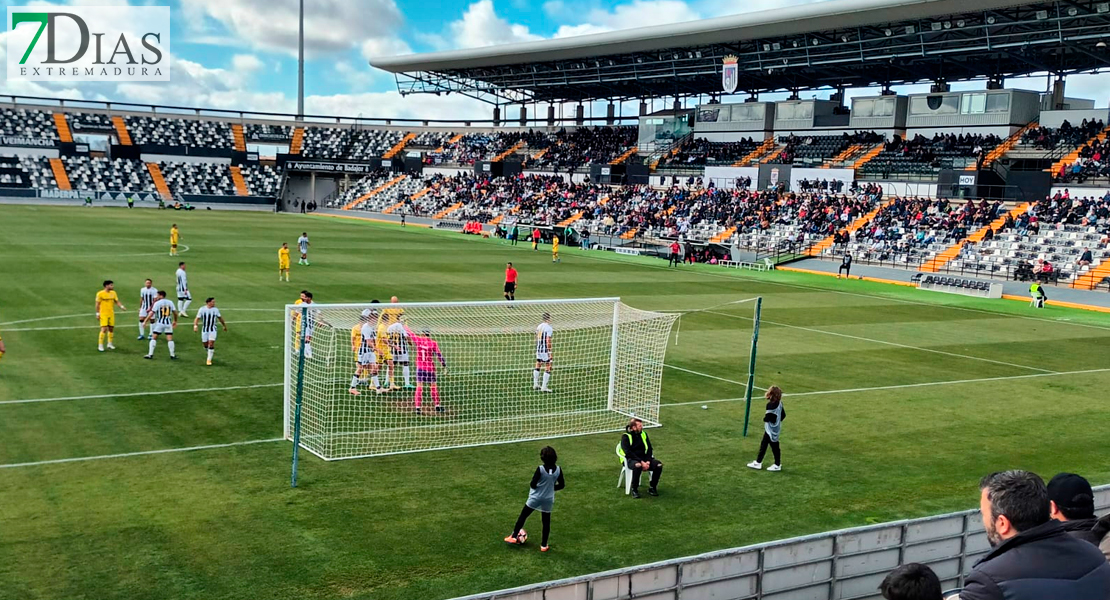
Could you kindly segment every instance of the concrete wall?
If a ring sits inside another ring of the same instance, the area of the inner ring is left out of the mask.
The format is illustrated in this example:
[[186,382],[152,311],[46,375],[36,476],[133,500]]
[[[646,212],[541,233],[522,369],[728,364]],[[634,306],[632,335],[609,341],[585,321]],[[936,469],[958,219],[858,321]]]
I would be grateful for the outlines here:
[[[512,589],[472,595],[455,600],[723,600],[882,600],[877,589],[884,576],[898,565],[913,562],[928,564],[940,578],[944,589],[959,588],[976,560],[988,553],[990,548],[977,510],[842,530],[727,550]],[[1096,488],[1095,505],[1101,515],[1110,510],[1110,485]]]

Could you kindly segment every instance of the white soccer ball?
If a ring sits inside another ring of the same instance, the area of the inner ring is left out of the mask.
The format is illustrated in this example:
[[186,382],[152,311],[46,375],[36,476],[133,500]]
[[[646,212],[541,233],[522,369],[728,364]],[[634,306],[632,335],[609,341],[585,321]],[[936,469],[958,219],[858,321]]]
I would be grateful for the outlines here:
[[528,535],[525,529],[521,529],[517,535],[518,543],[523,545],[527,541]]
[[707,410],[708,408],[708,406],[707,405],[703,405],[700,407],[704,410]]

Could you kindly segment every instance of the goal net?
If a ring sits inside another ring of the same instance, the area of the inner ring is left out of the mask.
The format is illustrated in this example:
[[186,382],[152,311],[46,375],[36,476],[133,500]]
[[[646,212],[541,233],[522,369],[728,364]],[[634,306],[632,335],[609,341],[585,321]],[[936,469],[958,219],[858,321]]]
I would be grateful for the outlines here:
[[631,415],[643,419],[646,426],[658,426],[661,377],[668,338],[677,315],[643,311],[625,305],[617,298],[602,299],[432,303],[288,305],[286,310],[284,412],[285,438],[296,439],[298,388],[300,392],[299,446],[326,460],[353,458],[619,431]]

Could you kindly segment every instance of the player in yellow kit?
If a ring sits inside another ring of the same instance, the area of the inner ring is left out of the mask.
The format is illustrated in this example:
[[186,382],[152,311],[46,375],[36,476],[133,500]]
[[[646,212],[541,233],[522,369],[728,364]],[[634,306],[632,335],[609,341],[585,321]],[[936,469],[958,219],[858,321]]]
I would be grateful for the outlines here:
[[289,272],[290,268],[289,255],[290,251],[287,242],[282,244],[282,247],[278,250],[279,266],[279,281],[282,281],[282,276],[284,273],[284,280],[289,283]]
[[559,238],[557,234],[552,236],[552,249],[553,263],[556,263],[560,262],[559,255]]
[[4,353],[5,355],[6,350],[2,337],[0,337],[0,360],[2,360]]
[[125,307],[119,302],[118,296],[114,289],[114,281],[106,280],[103,284],[103,289],[96,294],[95,303],[96,314],[100,327],[98,342],[98,351],[105,352],[105,337],[107,337],[107,349],[114,349],[114,327],[115,323],[114,314],[115,305],[118,305],[121,311],[126,311]]
[[176,224],[173,224],[171,228],[170,235],[170,255],[175,257],[178,253],[177,248],[180,236],[179,231]]

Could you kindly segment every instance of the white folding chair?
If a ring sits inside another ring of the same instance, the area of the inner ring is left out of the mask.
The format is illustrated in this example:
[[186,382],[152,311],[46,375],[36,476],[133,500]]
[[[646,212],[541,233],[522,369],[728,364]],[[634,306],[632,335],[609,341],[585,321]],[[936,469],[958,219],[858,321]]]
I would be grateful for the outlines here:
[[621,470],[618,478],[617,487],[620,488],[623,480],[626,495],[630,494],[631,491],[633,471],[627,467],[627,462],[621,454],[621,444],[619,441],[616,446],[616,452],[621,464]]

